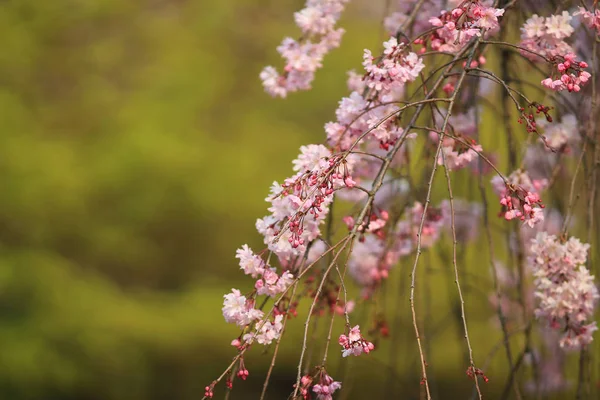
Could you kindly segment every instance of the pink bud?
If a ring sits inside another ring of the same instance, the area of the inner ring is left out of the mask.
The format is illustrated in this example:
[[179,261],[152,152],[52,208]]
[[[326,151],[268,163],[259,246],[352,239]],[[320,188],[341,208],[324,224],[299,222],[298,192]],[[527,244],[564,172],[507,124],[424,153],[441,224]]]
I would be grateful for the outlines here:
[[458,8],[457,8],[453,10],[452,9],[451,15],[455,18],[457,18],[461,16],[464,12],[462,9]]
[[347,176],[344,180],[345,185],[349,188],[353,188],[356,184],[356,183],[352,178],[351,176]]

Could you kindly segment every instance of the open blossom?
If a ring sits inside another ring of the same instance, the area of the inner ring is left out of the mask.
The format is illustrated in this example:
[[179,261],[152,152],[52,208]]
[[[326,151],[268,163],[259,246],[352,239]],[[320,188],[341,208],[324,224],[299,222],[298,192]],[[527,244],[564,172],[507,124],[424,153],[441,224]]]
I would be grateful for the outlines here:
[[573,19],[567,11],[563,11],[560,15],[552,15],[546,18],[546,33],[558,39],[563,39],[569,37],[574,31],[574,29],[569,22]]
[[[407,241],[406,246],[410,243],[412,248],[409,252],[416,248],[421,220],[423,218],[424,208],[423,204],[419,202],[415,202],[413,206],[406,209],[405,219],[398,222],[397,229],[397,234],[403,239]],[[438,241],[444,222],[444,217],[442,213],[442,209],[429,206],[425,214],[425,218],[423,222],[423,228],[421,232],[421,248],[429,248]]]
[[238,326],[243,327],[250,324],[255,320],[262,318],[263,312],[254,308],[254,304],[252,301],[248,301],[245,296],[241,295],[240,291],[233,288],[231,293],[224,295],[224,301],[222,311],[226,322],[231,323],[236,323]]
[[535,14],[528,19],[521,29],[521,47],[530,51],[521,50],[521,54],[525,57],[535,62],[540,62],[545,61],[540,57],[535,53],[550,59],[557,56],[572,53],[573,49],[564,39],[570,37],[573,32],[573,28],[570,24],[571,18],[567,12],[563,12],[563,14],[549,17],[542,17]]
[[387,276],[387,270],[385,264],[384,252],[385,248],[384,244],[380,239],[373,235],[366,235],[364,241],[356,241],[348,263],[348,271],[351,277],[361,286],[371,286]]
[[[386,244],[386,236],[378,234],[383,226],[387,224],[387,216],[383,218],[372,218],[361,239],[355,243],[348,262],[348,272],[355,282],[363,288],[362,295],[368,298],[377,286],[387,278],[392,267],[398,262],[401,257],[411,254],[416,248],[420,226],[424,208],[421,203],[416,202],[411,206],[406,208],[403,216],[389,232],[395,239],[391,246]],[[445,223],[445,217],[442,209],[429,206],[426,213],[421,234],[421,248],[431,247],[439,239],[441,230]],[[354,224],[354,220],[348,216],[346,220],[350,229]]]
[[[265,345],[271,344],[273,340],[277,340],[280,336],[283,329],[283,315],[276,315],[273,321],[267,321],[263,324],[258,333],[252,332],[248,333],[243,336],[244,341],[248,343],[252,343],[255,341],[260,344]],[[260,322],[256,324],[260,326]]]
[[[478,153],[482,152],[483,148],[471,137],[477,133],[477,127],[475,115],[475,108],[471,108],[468,112],[450,116],[448,120],[448,125],[446,133],[455,137],[445,136],[443,138],[442,147],[443,155],[441,151],[437,161],[438,165],[443,165],[445,160],[445,166],[451,170],[456,170],[466,167],[474,161],[478,159]],[[441,126],[447,112],[441,110],[440,113],[436,113],[434,117],[437,125]],[[429,136],[433,142],[438,143],[440,139],[440,134],[436,132],[432,131]]]
[[542,118],[536,121],[538,127],[542,128],[547,146],[544,147],[547,152],[556,151],[561,151],[568,152],[571,146],[579,142],[580,138],[577,118],[572,113],[563,117],[559,123],[548,123],[546,119]]
[[365,80],[368,87],[380,92],[386,93],[394,89],[394,87],[402,86],[409,82],[414,81],[424,67],[422,60],[413,52],[409,52],[404,44],[398,43],[397,38],[393,37],[383,43],[385,49],[383,58],[380,61],[376,62],[369,49],[365,49],[363,59],[363,65],[367,73]]
[[301,146],[300,153],[296,159],[292,161],[293,165],[293,170],[297,172],[311,171],[327,168],[327,160],[331,155],[331,151],[322,145],[311,144],[306,146]]
[[572,15],[579,15],[582,21],[588,28],[596,30],[597,33],[600,34],[600,9],[595,9],[594,12],[587,11],[584,7],[579,7],[578,11]]
[[336,23],[348,0],[308,0],[304,9],[294,14],[294,16],[297,26],[300,27],[304,34],[315,35],[325,35],[334,29]]
[[298,41],[291,38],[285,38],[277,50],[286,61],[283,74],[281,74],[272,66],[266,66],[260,74],[260,78],[267,93],[275,97],[286,97],[289,92],[310,89],[316,70],[321,68],[324,56],[331,50],[339,46],[344,30],[334,28],[348,0],[307,0],[305,8],[294,14],[296,24],[302,31],[304,35],[302,40]]
[[270,269],[265,269],[262,275],[261,279],[256,281],[255,286],[259,295],[266,295],[273,297],[280,293],[283,293],[289,286],[293,281],[293,276],[289,271],[284,271],[280,277],[275,271],[275,267]]
[[470,10],[474,17],[474,26],[489,30],[494,30],[498,28],[499,24],[498,17],[504,15],[505,10],[491,7],[487,7],[481,4],[475,6],[472,10]]
[[236,250],[236,256],[240,261],[240,267],[246,275],[249,275],[255,278],[263,273],[265,268],[265,264],[261,257],[253,253],[253,251],[245,244],[240,249]]
[[369,342],[362,337],[359,326],[357,324],[355,327],[351,328],[349,333],[347,336],[344,334],[340,335],[338,342],[342,347],[342,354],[344,358],[350,355],[358,356],[363,353],[368,353],[374,349],[373,343]]
[[[483,151],[482,146],[478,144],[472,139],[462,138],[462,140],[457,140],[446,136],[443,140],[442,149],[437,161],[438,165],[444,165],[444,163],[449,170],[455,170],[463,168],[467,166],[472,162],[477,159],[479,152]],[[436,133],[435,136],[439,141],[439,137]]]
[[404,133],[404,129],[396,124],[394,118],[390,118],[399,108],[394,104],[389,104],[367,108],[368,103],[358,92],[353,92],[350,96],[342,99],[336,112],[337,122],[330,122],[325,125],[329,144],[333,147],[345,150],[349,149],[364,132],[369,131],[368,135],[362,139],[359,145],[364,145],[368,146],[368,143],[373,141],[379,145],[383,150],[387,149],[397,141]]
[[535,277],[535,295],[538,300],[538,306],[535,312],[537,317],[546,319],[552,328],[559,329],[564,332],[560,342],[561,347],[572,349],[582,348],[591,342],[593,332],[597,330],[596,322],[592,320],[595,306],[600,296],[593,277],[585,266],[589,244],[584,244],[574,237],[563,243],[558,240],[556,236],[541,232],[532,240],[530,261]]
[[335,391],[341,389],[341,383],[333,380],[333,378],[325,373],[322,373],[319,382],[313,386],[313,392],[317,395],[316,400],[332,400],[332,396]]

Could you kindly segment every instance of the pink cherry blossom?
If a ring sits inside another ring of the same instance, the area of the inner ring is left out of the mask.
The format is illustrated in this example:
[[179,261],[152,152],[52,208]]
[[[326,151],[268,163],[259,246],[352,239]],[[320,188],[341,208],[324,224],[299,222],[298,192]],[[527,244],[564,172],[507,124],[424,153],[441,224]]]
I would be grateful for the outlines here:
[[592,342],[592,334],[597,329],[596,322],[592,321],[594,310],[600,296],[593,277],[585,266],[589,244],[584,244],[574,237],[563,243],[556,238],[556,236],[541,232],[532,240],[530,262],[535,278],[535,295],[538,301],[538,306],[535,311],[537,317],[546,319],[551,327],[560,328],[564,333],[560,341],[561,348],[573,349],[581,348]]
[[359,326],[357,325],[350,329],[348,336],[344,334],[340,335],[338,342],[342,347],[342,354],[344,358],[350,355],[358,356],[363,353],[367,354],[374,349],[374,345],[370,342],[366,341],[361,335]]
[[245,296],[241,295],[240,291],[236,289],[232,289],[232,292],[224,296],[224,301],[222,310],[225,320],[229,323],[236,323],[238,326],[243,327],[250,324],[255,320],[262,318],[263,312],[254,308],[254,305],[252,301],[248,301]]

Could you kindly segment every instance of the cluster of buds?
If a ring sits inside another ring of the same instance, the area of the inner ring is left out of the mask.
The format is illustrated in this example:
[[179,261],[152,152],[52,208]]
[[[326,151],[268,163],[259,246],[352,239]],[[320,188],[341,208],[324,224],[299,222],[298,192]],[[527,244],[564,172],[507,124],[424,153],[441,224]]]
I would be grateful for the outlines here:
[[506,220],[511,220],[517,218],[523,221],[531,227],[544,219],[542,209],[546,206],[544,206],[540,197],[537,193],[526,191],[523,187],[510,184],[507,184],[507,189],[505,195],[500,198],[500,203],[503,207],[501,212]]
[[213,381],[210,385],[206,386],[205,389],[204,397],[209,398],[213,398],[214,394],[214,386],[215,386],[217,382],[215,381]]
[[236,374],[237,377],[243,380],[246,380],[249,375],[249,372],[245,366],[243,357],[241,357],[240,360],[239,364],[239,368]]
[[349,333],[347,336],[344,334],[340,335],[338,342],[342,347],[342,353],[343,357],[347,357],[349,355],[360,356],[363,352],[367,354],[375,348],[372,343],[364,339],[360,332],[360,328],[357,324],[355,327],[351,328]]
[[519,109],[521,116],[518,120],[519,124],[525,122],[527,133],[537,133],[538,123],[535,118],[535,114],[544,114],[546,121],[550,123],[553,122],[553,118],[549,113],[554,107],[545,106],[537,102],[533,102],[527,106],[535,111],[533,112],[525,112],[525,108],[521,107]]
[[[301,377],[299,391],[304,400],[308,400],[310,396],[310,388],[312,384],[313,378],[309,375],[305,375]],[[294,387],[296,387],[296,384],[294,384]]]
[[568,90],[570,92],[579,92],[582,86],[589,81],[591,74],[584,70],[589,65],[584,61],[576,61],[576,55],[572,53],[568,53],[563,57],[560,56],[554,57],[552,61],[560,75],[560,79],[554,79],[551,77],[545,79],[540,83],[544,86],[550,89],[558,91]]
[[482,370],[473,366],[469,366],[466,371],[467,376],[472,379],[475,380],[477,376],[481,376],[485,383],[489,383],[489,378],[486,376]]

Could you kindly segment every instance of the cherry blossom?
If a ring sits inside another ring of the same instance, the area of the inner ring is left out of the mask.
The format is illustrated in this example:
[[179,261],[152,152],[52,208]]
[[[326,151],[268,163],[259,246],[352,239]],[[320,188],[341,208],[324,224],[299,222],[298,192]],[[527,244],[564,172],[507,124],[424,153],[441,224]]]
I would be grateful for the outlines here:
[[249,275],[255,278],[263,274],[265,268],[265,264],[261,257],[255,255],[251,249],[245,244],[240,249],[236,250],[236,256],[240,261],[240,267],[246,275]]
[[543,17],[534,14],[527,20],[521,29],[521,41],[520,46],[527,50],[521,50],[521,54],[525,57],[535,62],[540,62],[544,61],[540,56],[550,58],[565,54],[572,53],[573,49],[564,39],[568,38],[572,33],[573,29],[569,23],[572,20],[568,13],[564,13],[559,16]]
[[312,391],[317,395],[316,400],[332,400],[332,396],[335,391],[341,389],[341,383],[333,380],[330,376],[325,373],[322,374],[318,384],[314,385]]
[[594,12],[587,11],[584,7],[579,7],[578,11],[572,15],[578,15],[582,21],[588,28],[596,30],[597,34],[600,34],[600,9],[595,9]]
[[283,329],[283,315],[276,315],[273,321],[267,321],[263,324],[258,333],[252,332],[248,333],[243,336],[244,341],[248,343],[252,343],[255,341],[260,344],[265,345],[271,344],[273,340],[277,340],[280,336]]
[[240,291],[233,288],[231,293],[224,295],[224,301],[222,311],[226,322],[231,323],[235,323],[241,327],[248,325],[254,321],[263,317],[263,312],[254,308],[254,303],[242,295]]
[[574,237],[569,238],[566,242],[562,243],[554,236],[541,231],[532,241],[530,263],[534,271],[536,291],[535,295],[538,300],[538,306],[536,310],[536,316],[547,320],[551,328],[562,329],[564,333],[560,341],[561,348],[574,349],[584,347],[592,341],[592,333],[597,330],[596,321],[590,322],[597,302],[600,297],[598,290],[594,283],[594,278],[585,266],[589,244],[584,244]]
[[569,152],[572,146],[580,142],[579,129],[576,117],[572,114],[564,115],[558,123],[550,123],[544,118],[540,119],[536,121],[539,128],[542,128],[546,146],[544,147],[547,152],[558,151]]
[[325,55],[334,48],[339,47],[344,30],[334,28],[348,0],[307,0],[305,8],[295,13],[294,17],[297,25],[303,33],[302,39],[296,40],[289,38],[285,38],[277,49],[286,62],[284,73],[280,75],[274,67],[266,66],[260,74],[260,78],[267,93],[275,97],[286,97],[289,92],[310,89],[315,73],[322,65],[322,61]]
[[418,57],[416,53],[408,51],[405,45],[398,42],[395,37],[391,37],[389,40],[383,43],[385,49],[383,58],[376,62],[370,50],[365,49],[363,57],[363,65],[367,74],[365,80],[368,87],[379,92],[381,97],[395,89],[415,80],[424,67],[422,59]]
[[544,206],[538,192],[542,190],[547,184],[547,180],[532,180],[526,172],[522,170],[517,170],[510,175],[506,181],[496,175],[492,180],[494,189],[500,198],[500,203],[502,206],[501,214],[506,220],[519,219],[530,227],[544,220],[543,210]]
[[344,334],[340,335],[338,342],[342,347],[342,354],[344,358],[350,355],[358,356],[363,353],[367,354],[375,348],[373,343],[369,342],[362,337],[359,326],[357,325],[350,329],[348,336]]

